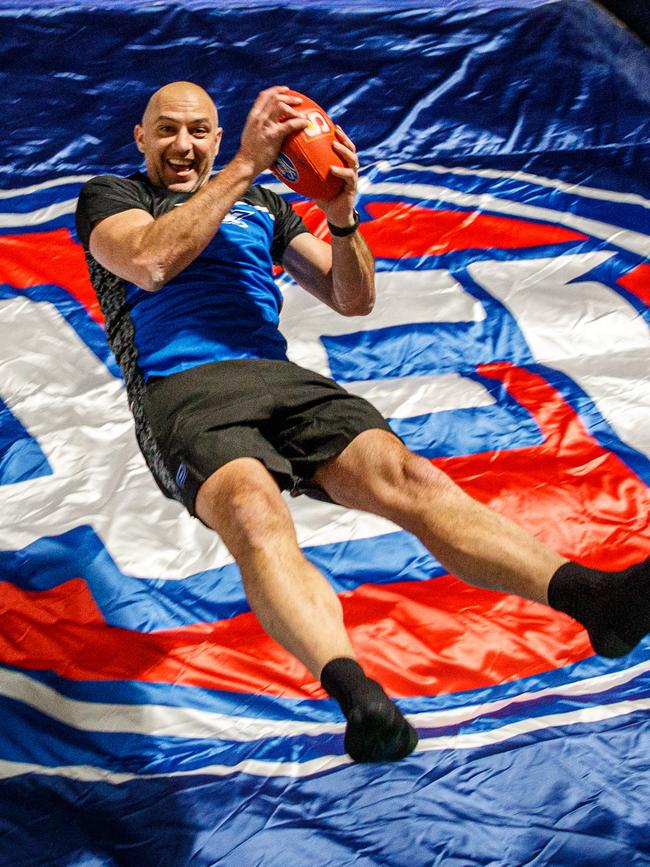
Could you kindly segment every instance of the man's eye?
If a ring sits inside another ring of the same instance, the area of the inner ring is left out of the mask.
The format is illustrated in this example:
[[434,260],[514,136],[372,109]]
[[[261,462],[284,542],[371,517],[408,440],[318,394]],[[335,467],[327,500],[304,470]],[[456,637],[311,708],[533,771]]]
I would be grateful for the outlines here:
[[194,135],[198,137],[203,137],[208,134],[208,130],[203,128],[199,128],[195,130],[194,131]]

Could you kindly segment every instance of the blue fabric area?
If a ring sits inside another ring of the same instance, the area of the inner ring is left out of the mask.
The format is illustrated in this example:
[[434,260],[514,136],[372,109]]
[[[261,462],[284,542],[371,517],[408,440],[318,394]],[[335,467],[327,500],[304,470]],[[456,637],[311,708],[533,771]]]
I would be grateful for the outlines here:
[[[236,730],[201,737],[174,733],[174,727],[151,734],[90,730],[81,735],[63,721],[42,713],[28,703],[0,697],[0,708],[6,740],[2,748],[1,759],[5,761],[38,764],[46,767],[79,766],[100,767],[114,773],[165,774],[194,771],[213,765],[235,770],[238,764],[247,760],[269,763],[267,774],[273,775],[273,765],[287,761],[303,763],[322,757],[342,753],[342,732],[282,733],[261,729],[256,737],[240,740]],[[534,695],[525,700],[468,713],[466,719],[452,722],[436,721],[420,723],[418,727],[421,739],[475,735],[491,731],[497,739],[516,740],[517,732],[508,728],[520,723],[542,727],[542,738],[549,725],[548,715],[569,714],[592,708],[595,695],[586,691],[578,695]],[[650,697],[650,674],[646,671],[642,675],[597,693],[597,703],[606,710],[621,701],[639,702]],[[343,716],[333,701],[328,703],[326,719],[342,723]],[[38,736],[43,730],[48,730],[48,741]],[[435,710],[436,698],[429,698],[429,705]],[[408,703],[399,699],[398,703],[405,711]],[[561,719],[552,718],[556,726],[562,724]],[[635,711],[632,703],[627,713]]]
[[[365,180],[394,185],[380,193],[362,191],[359,209],[366,220],[372,204],[394,201],[428,208],[503,215],[523,221],[521,205],[548,209],[529,218],[545,227],[588,219],[606,225],[586,239],[524,249],[477,249],[378,262],[380,271],[445,269],[485,312],[484,321],[410,323],[323,338],[334,376],[344,381],[454,373],[478,381],[496,401],[488,406],[393,420],[411,447],[431,457],[534,447],[542,438],[534,418],[495,381],[478,375],[478,364],[507,361],[539,375],[577,411],[592,436],[650,485],[650,460],[623,442],[589,396],[565,374],[537,363],[514,316],[472,279],[471,265],[482,260],[552,259],[562,272],[562,256],[611,252],[611,257],[580,279],[599,282],[650,323],[647,305],[616,281],[648,260],[642,234],[650,235],[650,57],[641,45],[588,0],[441,0],[419,5],[408,0],[283,2],[182,0],[145,5],[119,0],[37,0],[29,9],[15,0],[0,0],[0,108],[5,126],[0,186],[13,189],[63,177],[65,184],[0,197],[0,224],[13,235],[72,226],[72,209],[82,176],[110,172],[127,174],[140,166],[131,131],[152,91],[171,79],[191,79],[207,87],[219,104],[225,139],[219,165],[234,155],[249,107],[262,86],[283,82],[312,96],[341,123],[359,147]],[[471,691],[399,699],[405,713],[425,712],[420,750],[398,765],[342,766],[323,773],[321,757],[344,754],[341,733],[284,735],[276,730],[237,742],[222,729],[172,731],[156,704],[191,715],[198,711],[284,722],[341,723],[336,702],[217,691],[170,683],[66,679],[47,670],[0,669],[0,864],[21,867],[50,864],[84,867],[164,865],[413,867],[639,865],[650,863],[648,753],[650,748],[648,638],[629,657],[611,662],[597,657],[541,672]],[[172,581],[123,574],[91,524],[93,514],[82,514],[77,525],[18,550],[0,550],[0,578],[30,591],[47,590],[75,577],[84,579],[109,625],[146,633],[248,612],[237,568],[233,564]],[[444,570],[413,536],[399,532],[353,541],[337,530],[337,542],[305,550],[340,593],[370,584],[436,579]],[[99,326],[58,286],[39,286],[22,293],[31,302],[52,303],[113,375],[119,375]],[[0,484],[48,471],[38,446],[0,404],[1,448],[20,448]],[[171,773],[179,776],[106,782],[101,772]],[[423,604],[405,641],[416,640],[431,611]],[[286,776],[280,764],[312,760],[304,776]],[[126,706],[93,716],[74,701]],[[524,626],[522,638],[544,654],[544,635]],[[191,773],[208,764],[228,766],[224,777]],[[46,626],[67,641],[65,617]],[[52,774],[32,773],[22,763],[38,762]],[[136,501],[123,521],[141,519]],[[475,664],[491,664],[478,646]],[[16,292],[0,285],[0,300]],[[475,740],[441,742],[462,734]],[[31,639],[27,612],[23,641]],[[0,488],[10,498],[19,488]]]
[[[3,782],[3,804],[0,813],[0,862],[25,867],[46,861],[83,867],[150,864],[151,852],[165,853],[158,863],[237,866],[259,863],[272,867],[355,864],[361,867],[392,866],[552,864],[556,867],[611,864],[648,864],[647,806],[650,790],[644,762],[650,747],[650,723],[640,715],[608,722],[549,731],[542,741],[520,736],[505,752],[501,744],[472,751],[420,753],[394,767],[353,765],[307,779],[263,778],[244,775],[222,779],[206,776],[126,782],[116,786],[31,775]],[[621,764],[601,765],[593,760],[604,753],[621,756]]]
[[[225,9],[248,9],[258,7],[264,9],[278,7],[298,11],[305,8],[316,7],[330,11],[339,9],[345,12],[350,12],[350,0],[281,0],[275,3],[268,0],[221,0],[220,6]],[[522,7],[535,8],[557,0],[430,0],[429,11],[436,9],[456,11],[465,9],[482,11],[507,7]],[[355,4],[357,10],[365,9],[389,11],[396,9],[414,10],[413,0],[361,0]],[[38,0],[30,5],[30,12],[53,15],[69,9],[69,0]],[[126,0],[84,0],[74,5],[78,8],[133,9],[132,5]],[[178,0],[173,5],[178,8],[200,10],[214,8],[208,0]],[[24,10],[20,0],[0,0],[0,10]]]
[[[647,185],[631,155],[650,139],[650,58],[642,45],[614,26],[604,11],[580,0],[557,3],[440,3],[379,13],[373,4],[328,4],[328,15],[316,4],[266,4],[245,8],[220,5],[214,8],[140,7],[129,16],[115,3],[94,7],[91,18],[84,8],[43,4],[41,14],[27,15],[6,8],[0,46],[4,53],[7,85],[0,90],[0,109],[8,130],[2,186],[14,186],[18,177],[48,177],[53,174],[128,173],[140,164],[130,135],[150,92],[169,80],[188,78],[208,87],[220,105],[225,137],[221,159],[228,160],[236,150],[246,114],[260,88],[275,83],[296,84],[329,111],[356,142],[365,163],[377,159],[489,159],[538,155],[542,161],[559,152],[553,163],[562,175],[562,161],[579,173],[587,171],[582,153],[622,144],[617,183],[623,187]],[[97,58],[110,57],[110,73],[96,70]],[[504,89],[503,70],[517,70]],[[319,63],[309,62],[315,51]]]
[[495,401],[493,405],[455,410],[442,411],[410,418],[390,419],[391,427],[408,445],[411,450],[429,458],[531,447],[542,444],[543,439],[539,426],[527,411],[509,395],[501,383],[473,373],[469,378],[481,384]]
[[37,441],[31,436],[16,417],[0,399],[0,485],[7,485],[52,474],[52,469]]
[[[52,206],[56,204],[67,203],[75,204],[80,188],[80,182],[69,179],[64,183],[33,190],[32,192],[23,192],[3,197],[1,201],[2,211],[10,212],[16,214],[23,214]],[[35,230],[30,225],[30,231]]]

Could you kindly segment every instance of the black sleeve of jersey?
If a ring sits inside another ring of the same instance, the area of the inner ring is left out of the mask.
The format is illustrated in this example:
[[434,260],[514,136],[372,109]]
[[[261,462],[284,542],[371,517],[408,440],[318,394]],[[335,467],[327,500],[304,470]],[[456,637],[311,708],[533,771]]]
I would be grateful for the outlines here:
[[77,205],[76,214],[76,226],[77,234],[84,249],[88,249],[90,234],[95,224],[106,217],[135,208],[150,212],[150,206],[146,194],[141,185],[129,179],[112,176],[98,176],[86,182],[81,191]]
[[310,232],[302,220],[287,201],[273,191],[263,187],[253,187],[259,194],[264,204],[274,216],[274,234],[271,249],[271,253],[274,263],[281,265],[283,256],[286,248],[297,235]]

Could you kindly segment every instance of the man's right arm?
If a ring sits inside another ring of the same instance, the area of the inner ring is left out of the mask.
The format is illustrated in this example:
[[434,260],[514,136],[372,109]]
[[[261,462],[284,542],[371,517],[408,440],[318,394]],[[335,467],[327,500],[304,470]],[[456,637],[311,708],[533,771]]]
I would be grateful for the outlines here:
[[92,256],[109,271],[147,291],[156,291],[185,268],[201,253],[213,238],[223,219],[233,205],[249,187],[256,174],[251,166],[235,158],[213,179],[209,181],[183,205],[157,218],[140,209],[130,209],[108,217],[96,224],[90,236],[89,247]]
[[143,210],[131,209],[107,217],[96,224],[90,236],[89,247],[92,256],[109,271],[147,291],[156,291],[179,273],[201,253],[214,237],[223,219],[235,203],[247,190],[257,175],[272,164],[286,135],[307,125],[305,117],[286,117],[287,110],[296,114],[291,105],[294,101],[282,97],[286,87],[273,87],[260,93],[249,114],[241,139],[240,148],[233,160],[181,206],[155,219]]

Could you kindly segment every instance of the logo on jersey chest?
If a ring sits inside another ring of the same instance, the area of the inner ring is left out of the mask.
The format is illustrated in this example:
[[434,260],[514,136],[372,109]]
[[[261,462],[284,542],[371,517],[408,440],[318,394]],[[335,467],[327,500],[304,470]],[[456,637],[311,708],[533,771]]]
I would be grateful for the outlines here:
[[237,205],[231,209],[229,213],[225,215],[222,221],[222,224],[232,224],[248,230],[250,227],[249,221],[254,215],[254,210],[251,208],[247,208],[240,205]]

